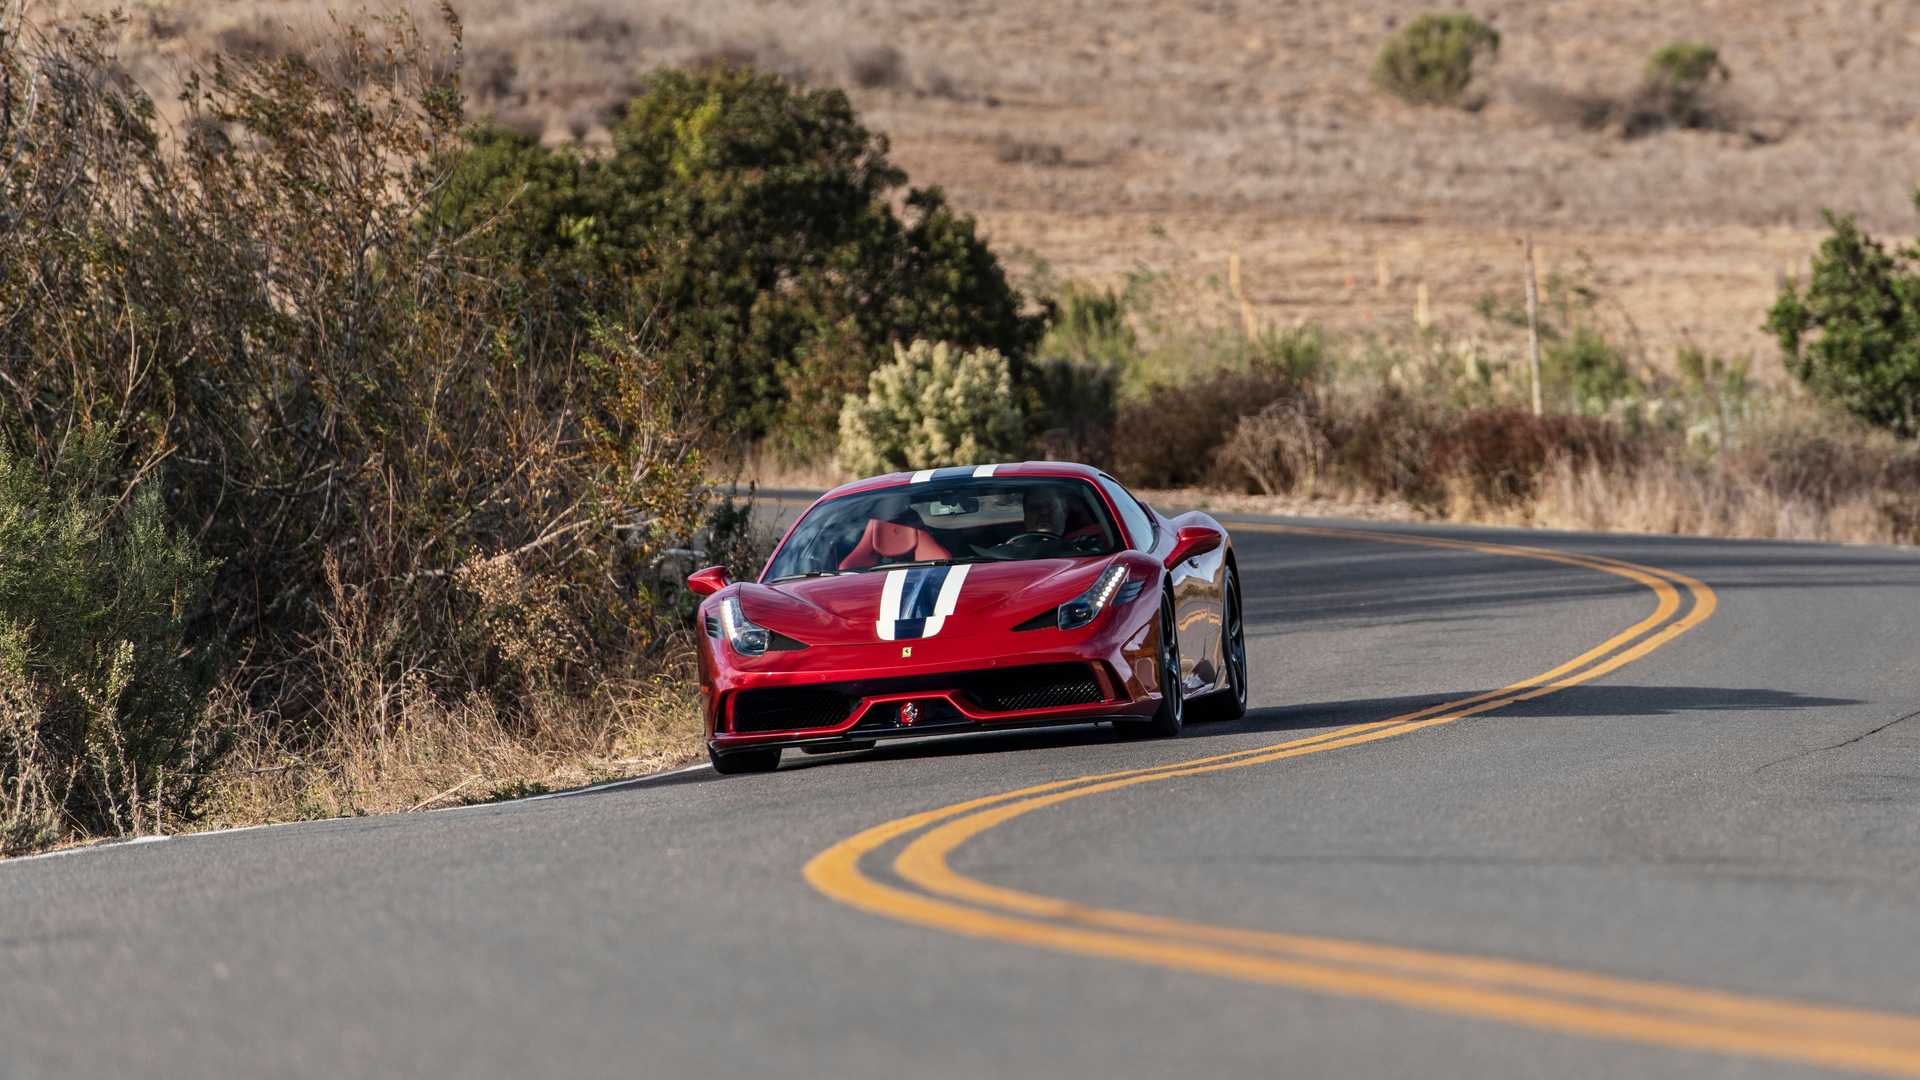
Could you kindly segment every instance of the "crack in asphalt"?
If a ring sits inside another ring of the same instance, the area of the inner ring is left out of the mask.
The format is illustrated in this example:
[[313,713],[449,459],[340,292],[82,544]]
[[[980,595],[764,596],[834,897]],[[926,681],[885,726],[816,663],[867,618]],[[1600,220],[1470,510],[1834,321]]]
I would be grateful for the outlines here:
[[1801,750],[1762,765],[1753,770],[1755,774],[1782,763],[1804,757],[1840,749],[1856,744],[1906,721],[1920,718],[1920,710],[1915,710],[1881,724],[1867,731],[1830,745]]

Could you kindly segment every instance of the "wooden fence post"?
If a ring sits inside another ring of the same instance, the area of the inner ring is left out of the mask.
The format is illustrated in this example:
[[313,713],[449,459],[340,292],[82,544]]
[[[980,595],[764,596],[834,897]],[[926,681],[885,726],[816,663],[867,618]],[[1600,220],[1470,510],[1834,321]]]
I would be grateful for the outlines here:
[[1532,410],[1535,417],[1543,414],[1543,398],[1538,318],[1538,288],[1531,236],[1523,237],[1523,250],[1526,267],[1526,291],[1531,382]]

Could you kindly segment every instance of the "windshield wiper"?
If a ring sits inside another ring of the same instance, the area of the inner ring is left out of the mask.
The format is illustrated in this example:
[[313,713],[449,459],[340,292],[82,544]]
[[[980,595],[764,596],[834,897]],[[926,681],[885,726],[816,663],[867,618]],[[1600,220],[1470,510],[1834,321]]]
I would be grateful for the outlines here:
[[978,563],[989,560],[978,557],[919,560],[907,562],[881,564],[856,570],[842,571],[849,573],[861,573],[912,568],[943,566]]
[[852,570],[826,569],[828,570],[815,570],[786,575],[771,580],[768,584],[776,584],[787,581],[832,576],[857,572]]

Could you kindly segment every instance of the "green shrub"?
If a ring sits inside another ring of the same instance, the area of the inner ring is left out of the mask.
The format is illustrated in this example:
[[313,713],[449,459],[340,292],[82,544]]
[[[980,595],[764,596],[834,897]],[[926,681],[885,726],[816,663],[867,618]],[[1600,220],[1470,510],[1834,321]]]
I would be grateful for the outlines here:
[[1031,367],[1029,379],[1034,406],[1028,421],[1039,453],[1055,460],[1105,461],[1110,453],[1119,382],[1116,366],[1091,360],[1084,361],[1062,356],[1046,356]]
[[1549,402],[1566,402],[1575,412],[1604,413],[1614,402],[1628,399],[1642,393],[1643,387],[1628,367],[1623,351],[1603,335],[1586,327],[1579,327],[1569,336],[1549,343],[1542,352],[1542,377],[1544,394]]
[[1685,393],[1711,422],[1711,437],[1715,446],[1725,447],[1730,444],[1734,427],[1745,418],[1753,389],[1750,377],[1751,360],[1743,359],[1731,361],[1693,346],[1685,346],[1677,352],[1676,363]]
[[1126,369],[1138,363],[1140,355],[1139,341],[1128,317],[1128,298],[1110,289],[1095,289],[1069,284],[1055,300],[1045,335],[1038,346],[1037,355],[1046,358],[1057,358],[1118,369]]
[[1920,269],[1920,249],[1909,248],[1896,254],[1860,230],[1850,218],[1827,215],[1832,232],[1813,258],[1811,279],[1803,290],[1791,280],[1784,286],[1765,327],[1777,336],[1790,372],[1821,397],[1872,424],[1909,438],[1920,435]]
[[844,469],[863,474],[1002,460],[1018,455],[1024,446],[1024,421],[1015,401],[1007,358],[992,349],[965,350],[944,342],[915,341],[911,346],[895,349],[895,360],[871,373],[866,396],[847,395],[840,415],[838,460]]
[[1274,369],[1297,381],[1307,382],[1322,378],[1332,369],[1334,361],[1331,348],[1323,331],[1318,326],[1309,325],[1283,329],[1264,328],[1252,337],[1241,336],[1229,338],[1226,344],[1229,363],[1237,353],[1248,366]]
[[61,454],[51,478],[0,444],[0,855],[40,848],[67,834],[93,836],[155,830],[186,816],[220,749],[203,707],[210,667],[186,629],[202,602],[209,569],[186,537],[167,526],[157,486],[144,483],[122,502],[113,490],[108,447],[103,439],[76,437]]
[[888,140],[862,127],[842,91],[798,89],[776,76],[729,65],[651,74],[614,129],[612,154],[593,157],[545,149],[530,139],[488,130],[474,134],[429,218],[449,234],[484,230],[502,261],[533,288],[559,289],[565,319],[580,311],[631,323],[648,318],[664,349],[704,376],[712,391],[711,412],[755,436],[774,432],[801,450],[817,448],[823,434],[815,419],[861,386],[893,342],[921,337],[1000,351],[1013,366],[1014,381],[1045,326],[1030,314],[968,217],[954,212],[937,189],[912,189],[887,156]]
[[1475,16],[1464,14],[1428,14],[1420,16],[1385,42],[1374,67],[1373,79],[1380,88],[1410,103],[1421,105],[1460,105],[1474,108],[1478,102],[1466,94],[1482,61],[1498,53],[1500,41],[1499,33]]
[[1028,373],[1030,424],[1040,453],[1052,458],[1085,461],[1106,460],[1123,375],[1140,371],[1145,360],[1129,314],[1130,294],[1069,284],[1051,301],[1047,331]]
[[1697,91],[1714,78],[1726,79],[1729,74],[1716,49],[1710,45],[1694,42],[1672,42],[1658,49],[1650,58],[1646,72],[1647,82],[1670,86],[1683,91]]
[[1649,59],[1640,89],[1621,111],[1620,122],[1623,133],[1631,137],[1670,127],[1694,129],[1716,129],[1729,126],[1725,111],[1715,100],[1717,86],[1730,79],[1730,72],[1713,46],[1695,42],[1674,42],[1660,48]]

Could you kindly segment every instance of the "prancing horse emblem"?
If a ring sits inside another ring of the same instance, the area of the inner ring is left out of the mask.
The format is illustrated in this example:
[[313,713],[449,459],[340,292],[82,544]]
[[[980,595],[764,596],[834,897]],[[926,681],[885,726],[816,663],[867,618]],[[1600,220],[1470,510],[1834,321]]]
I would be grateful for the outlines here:
[[912,655],[912,646],[903,646],[901,654],[902,658],[910,658]]
[[916,703],[910,701],[902,704],[899,710],[899,721],[902,726],[913,726],[921,716],[921,710]]

